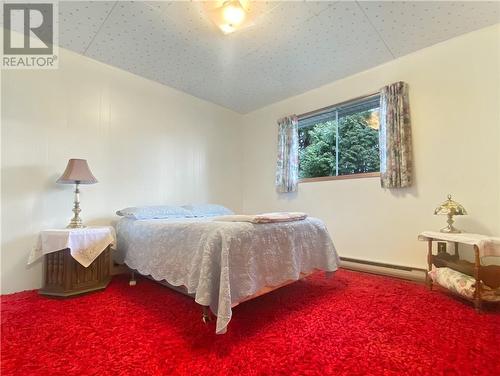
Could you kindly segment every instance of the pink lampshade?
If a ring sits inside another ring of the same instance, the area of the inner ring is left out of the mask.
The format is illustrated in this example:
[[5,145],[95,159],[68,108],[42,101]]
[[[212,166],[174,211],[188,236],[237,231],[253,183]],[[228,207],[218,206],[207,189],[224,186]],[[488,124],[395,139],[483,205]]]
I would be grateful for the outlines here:
[[86,160],[82,159],[70,159],[63,174],[57,181],[57,183],[64,184],[73,184],[77,183],[82,184],[93,184],[98,182],[91,172],[88,165]]

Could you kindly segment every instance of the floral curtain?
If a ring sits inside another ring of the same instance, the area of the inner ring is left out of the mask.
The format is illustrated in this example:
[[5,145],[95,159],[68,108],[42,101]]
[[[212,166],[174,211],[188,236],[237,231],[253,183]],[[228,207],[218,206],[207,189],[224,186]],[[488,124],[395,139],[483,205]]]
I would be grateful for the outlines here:
[[287,192],[293,192],[297,190],[298,184],[298,120],[296,115],[292,115],[278,120],[279,131],[278,136],[278,152],[276,178],[276,188],[279,193]]
[[408,92],[408,85],[403,82],[396,82],[381,89],[380,137],[380,158],[381,186],[384,188],[402,188],[411,186],[413,171],[412,165],[411,134],[411,125],[409,109]]

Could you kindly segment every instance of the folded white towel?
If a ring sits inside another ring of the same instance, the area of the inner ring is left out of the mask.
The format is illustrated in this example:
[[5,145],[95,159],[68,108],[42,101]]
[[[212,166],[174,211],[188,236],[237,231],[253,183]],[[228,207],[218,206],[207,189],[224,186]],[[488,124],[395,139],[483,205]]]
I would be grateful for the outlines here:
[[213,219],[214,221],[237,222],[248,222],[256,224],[270,223],[285,222],[298,221],[303,220],[307,218],[307,214],[302,212],[273,212],[271,213],[266,213],[254,215],[228,215],[216,217]]

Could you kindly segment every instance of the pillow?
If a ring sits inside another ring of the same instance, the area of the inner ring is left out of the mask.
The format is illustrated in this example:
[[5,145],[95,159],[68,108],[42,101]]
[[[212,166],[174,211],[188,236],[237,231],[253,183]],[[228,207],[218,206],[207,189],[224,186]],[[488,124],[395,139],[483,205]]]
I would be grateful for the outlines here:
[[163,205],[165,206],[152,206],[130,207],[116,211],[116,215],[137,219],[157,219],[170,218],[189,217],[193,217],[192,213],[184,208],[179,206]]
[[471,299],[474,297],[475,287],[475,278],[450,268],[446,267],[441,267],[439,268],[433,267],[429,274],[434,282],[454,292]]
[[235,213],[227,208],[221,205],[211,204],[199,204],[197,205],[185,205],[181,207],[188,210],[189,210],[194,217],[205,217],[212,216],[231,215]]
[[[436,268],[434,265],[429,273],[433,281],[446,288],[470,299],[474,298],[476,279],[473,277],[462,273],[447,267]],[[500,288],[493,289],[482,283],[481,294],[481,299],[496,302],[500,301]]]

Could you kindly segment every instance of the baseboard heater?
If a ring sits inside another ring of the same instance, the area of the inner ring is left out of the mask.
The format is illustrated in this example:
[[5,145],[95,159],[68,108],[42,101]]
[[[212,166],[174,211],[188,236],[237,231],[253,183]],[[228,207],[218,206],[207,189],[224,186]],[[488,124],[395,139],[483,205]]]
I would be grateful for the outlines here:
[[427,270],[419,268],[384,263],[345,257],[340,257],[341,261],[341,267],[347,269],[366,272],[376,274],[385,275],[398,278],[406,279],[419,282],[424,282]]

